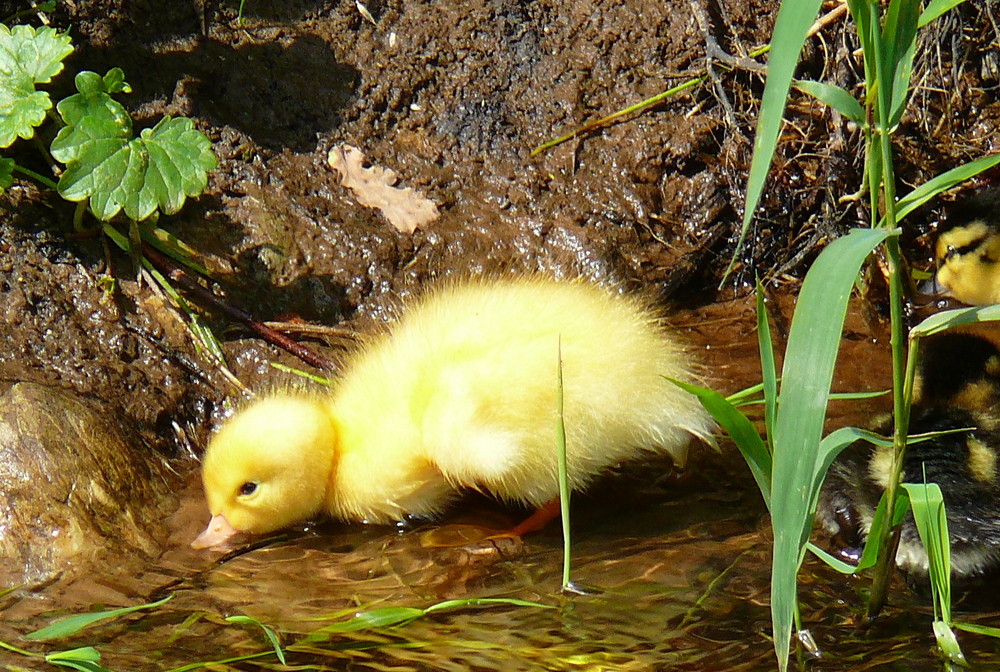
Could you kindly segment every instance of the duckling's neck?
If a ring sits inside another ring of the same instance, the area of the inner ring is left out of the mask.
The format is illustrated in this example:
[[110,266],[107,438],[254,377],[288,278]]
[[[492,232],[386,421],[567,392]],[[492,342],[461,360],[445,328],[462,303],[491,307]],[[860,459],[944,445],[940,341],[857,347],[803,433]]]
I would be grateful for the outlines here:
[[396,404],[387,398],[382,405],[373,398],[368,405],[359,407],[336,397],[331,404],[331,416],[337,429],[338,443],[327,489],[326,504],[331,515],[347,521],[385,524],[405,519],[408,515],[431,516],[442,509],[454,491],[427,457],[420,430],[408,413],[401,412]]
[[342,443],[344,435],[344,426],[331,403],[327,409],[329,419],[333,428],[334,444],[330,452],[329,469],[326,480],[325,489],[322,501],[327,504],[334,501],[337,489],[337,477],[339,470],[339,466],[341,451],[340,447]]

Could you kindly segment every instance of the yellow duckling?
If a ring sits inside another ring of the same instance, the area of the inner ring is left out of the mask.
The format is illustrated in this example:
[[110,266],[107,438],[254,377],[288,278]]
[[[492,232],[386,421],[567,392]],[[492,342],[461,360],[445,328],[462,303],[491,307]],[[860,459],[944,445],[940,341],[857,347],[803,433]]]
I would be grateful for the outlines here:
[[666,452],[683,465],[691,435],[708,440],[714,424],[697,399],[664,378],[693,381],[690,354],[663,328],[661,316],[638,299],[582,281],[559,282],[542,276],[502,280],[476,280],[441,286],[411,307],[386,335],[372,339],[347,361],[340,379],[327,394],[278,393],[256,402],[230,420],[211,440],[203,462],[203,483],[213,519],[194,545],[201,548],[219,544],[238,532],[267,533],[324,513],[348,521],[384,523],[440,513],[462,488],[484,491],[500,499],[540,506],[557,497],[557,368],[561,349],[568,474],[571,488],[582,489],[604,469],[648,450]]
[[970,197],[955,206],[947,219],[939,228],[935,251],[938,269],[931,288],[970,305],[986,305],[1000,303],[1000,190],[992,189]]

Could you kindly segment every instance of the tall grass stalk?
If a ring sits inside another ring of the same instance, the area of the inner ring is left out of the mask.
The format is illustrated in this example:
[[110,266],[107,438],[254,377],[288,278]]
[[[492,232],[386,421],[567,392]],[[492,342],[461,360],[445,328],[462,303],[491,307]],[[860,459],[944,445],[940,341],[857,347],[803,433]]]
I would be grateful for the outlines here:
[[570,490],[568,482],[568,468],[564,408],[563,363],[561,352],[561,337],[558,343],[556,426],[557,449],[558,459],[558,480],[560,503],[560,512],[563,540],[563,560],[562,583],[561,588],[563,592],[572,592],[571,571],[570,495]]
[[[793,82],[794,69],[810,26],[819,12],[820,0],[783,0],[778,13],[749,176],[740,247],[759,203],[778,138],[788,91],[792,85],[839,111],[863,130],[865,158],[863,193],[868,195],[872,229],[857,229],[830,244],[817,259],[804,280],[792,322],[780,384],[776,386],[766,316],[759,316],[765,399],[765,441],[748,436],[744,420],[737,420],[724,400],[701,394],[703,403],[734,436],[770,506],[775,540],[772,571],[772,622],[779,669],[787,669],[793,621],[797,620],[796,576],[808,544],[818,493],[829,465],[844,446],[864,433],[847,427],[821,439],[832,376],[850,292],[864,259],[880,244],[888,261],[894,408],[893,471],[881,508],[885,519],[895,524],[902,518],[897,508],[900,472],[907,440],[916,343],[907,339],[903,319],[904,275],[897,225],[903,216],[945,189],[999,162],[996,154],[943,174],[897,200],[891,136],[907,104],[918,29],[962,0],[934,0],[922,15],[919,0],[847,0],[863,50],[866,96],[860,102],[846,89],[820,82]],[[868,614],[876,614],[882,604],[893,557],[885,551],[895,525],[887,524],[871,530],[880,554]],[[768,461],[761,454],[761,444],[773,451],[770,478],[760,473]]]

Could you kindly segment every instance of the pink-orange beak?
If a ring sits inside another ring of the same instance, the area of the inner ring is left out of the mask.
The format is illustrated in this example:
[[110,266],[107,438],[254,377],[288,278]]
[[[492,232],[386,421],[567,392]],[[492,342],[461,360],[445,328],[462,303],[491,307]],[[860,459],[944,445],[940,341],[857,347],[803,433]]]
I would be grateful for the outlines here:
[[240,531],[233,528],[221,512],[213,517],[204,531],[191,543],[191,547],[197,549],[202,549],[221,545],[240,533]]

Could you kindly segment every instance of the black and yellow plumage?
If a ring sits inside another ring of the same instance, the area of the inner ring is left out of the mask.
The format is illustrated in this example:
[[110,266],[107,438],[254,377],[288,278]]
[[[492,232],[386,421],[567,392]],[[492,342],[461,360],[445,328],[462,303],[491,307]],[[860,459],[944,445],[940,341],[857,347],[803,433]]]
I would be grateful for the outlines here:
[[[941,487],[946,508],[950,535],[953,578],[970,581],[1000,571],[1000,430],[997,413],[1000,401],[1000,350],[987,339],[965,333],[949,333],[927,340],[918,372],[917,400],[911,414],[910,435],[946,431],[951,433],[908,445],[904,460],[903,483],[935,482]],[[878,501],[887,486],[892,450],[858,441],[847,448],[832,465],[820,496],[817,518],[818,528],[831,536],[834,550],[847,559],[856,559],[867,536]],[[925,575],[928,570],[927,555],[921,543],[911,514],[904,522],[896,558],[897,565],[911,575]],[[883,435],[891,435],[893,422],[889,418],[875,429]]]
[[960,201],[952,207],[946,219],[939,225],[935,249],[937,271],[932,288],[969,305],[986,305],[1000,303],[1000,189],[990,189]]

